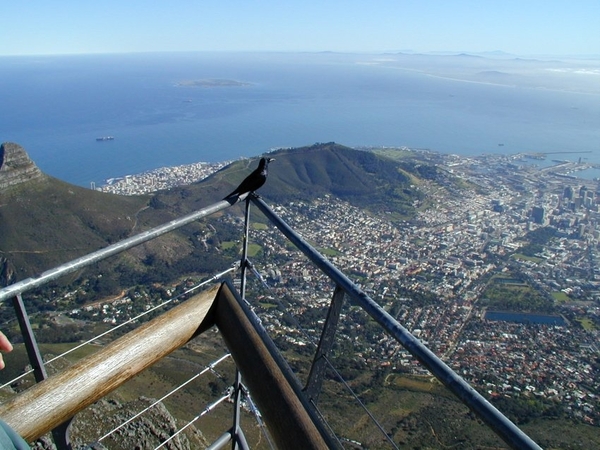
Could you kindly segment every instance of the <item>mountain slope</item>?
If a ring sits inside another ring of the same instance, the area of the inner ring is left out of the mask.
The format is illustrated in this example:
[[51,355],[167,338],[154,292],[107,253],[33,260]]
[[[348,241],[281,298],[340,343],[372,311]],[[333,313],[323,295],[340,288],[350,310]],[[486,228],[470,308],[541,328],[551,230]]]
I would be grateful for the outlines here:
[[404,186],[409,182],[408,177],[400,172],[396,164],[371,152],[359,151],[331,143],[290,150],[280,150],[272,155],[279,160],[273,164],[268,185],[263,189],[264,195],[276,201],[290,197],[309,198],[326,194],[330,194],[360,205],[372,204],[374,200],[383,204],[395,195],[396,188]]
[[[241,160],[230,165],[202,182],[157,193],[152,196],[121,196],[94,191],[71,185],[43,174],[33,179],[28,179],[0,190],[0,275],[5,274],[1,283],[18,280],[66,262],[134,234],[218,201],[235,187],[257,164],[257,160]],[[412,214],[412,203],[419,194],[411,190],[409,178],[396,162],[370,152],[359,151],[331,143],[294,149],[280,150],[271,154],[276,160],[270,167],[269,179],[259,194],[272,204],[301,200],[306,201],[329,194],[343,199],[355,205],[373,210],[400,212],[404,217]],[[130,251],[128,267],[137,272],[143,272],[152,265],[154,274],[163,278],[168,274],[185,273],[185,267],[192,267],[207,259],[205,246],[199,244],[197,236],[203,233],[203,225],[196,223]],[[220,235],[231,234],[236,230],[220,230]]]
[[20,146],[6,142],[0,148],[0,276],[0,285],[29,276],[103,247],[129,235],[135,227],[137,212],[146,206],[149,197],[124,197],[98,192],[72,185],[43,174],[35,165]]
[[135,226],[137,212],[147,204],[148,197],[121,197],[77,187],[49,177],[45,177],[38,181],[19,186],[8,191],[0,192],[0,220],[2,232],[0,234],[0,255],[10,260],[18,274],[24,275],[49,268],[105,246],[111,243],[128,236]]
[[[306,201],[329,194],[347,201],[354,205],[372,210],[387,211],[391,210],[409,216],[413,213],[412,202],[421,195],[410,188],[411,181],[397,162],[370,152],[356,150],[333,143],[325,143],[300,148],[280,150],[268,154],[276,160],[269,165],[269,175],[266,184],[260,189],[259,194],[271,203],[279,203],[302,200]],[[181,213],[185,213],[219,200],[238,185],[240,181],[257,166],[258,160],[242,160],[235,162],[201,182],[157,194],[152,204]]]

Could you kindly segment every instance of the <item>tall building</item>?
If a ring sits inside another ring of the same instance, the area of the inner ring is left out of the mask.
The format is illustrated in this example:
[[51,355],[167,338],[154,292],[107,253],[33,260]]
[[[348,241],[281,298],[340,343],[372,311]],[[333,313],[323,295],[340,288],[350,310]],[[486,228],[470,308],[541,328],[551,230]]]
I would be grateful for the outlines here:
[[574,195],[574,191],[572,187],[573,186],[567,186],[564,188],[563,197],[565,199],[572,200]]
[[538,224],[544,224],[545,222],[545,211],[544,207],[538,206],[534,206],[532,210],[532,217],[534,222]]

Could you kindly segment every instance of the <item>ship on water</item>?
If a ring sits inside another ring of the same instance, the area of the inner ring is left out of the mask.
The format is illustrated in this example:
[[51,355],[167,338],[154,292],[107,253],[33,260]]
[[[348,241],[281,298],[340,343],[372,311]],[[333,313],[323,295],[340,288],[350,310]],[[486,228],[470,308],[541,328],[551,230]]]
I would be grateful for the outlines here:
[[114,137],[112,136],[104,136],[100,137],[98,137],[97,136],[96,141],[109,141],[114,140]]

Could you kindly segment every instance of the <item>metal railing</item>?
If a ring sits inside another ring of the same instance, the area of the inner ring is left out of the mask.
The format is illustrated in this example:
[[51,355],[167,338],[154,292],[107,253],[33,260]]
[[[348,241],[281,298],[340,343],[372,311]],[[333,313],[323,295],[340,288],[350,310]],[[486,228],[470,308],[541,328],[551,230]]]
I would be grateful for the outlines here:
[[[25,292],[41,286],[54,280],[129,249],[177,229],[232,206],[236,202],[222,200],[197,211],[141,233],[76,259],[52,269],[48,270],[37,276],[28,278],[0,290],[0,302],[14,297]],[[243,194],[236,201],[244,201],[249,194]]]
[[[243,194],[233,201],[222,200],[199,210],[123,240],[46,271],[36,276],[25,279],[4,288],[0,289],[0,301],[12,301],[27,353],[36,382],[40,382],[48,378],[43,360],[29,318],[22,295],[27,292],[45,285],[66,275],[70,274],[128,250],[139,245],[230,207],[237,202],[245,200],[248,194]],[[70,418],[52,430],[54,440],[59,449],[67,449],[71,448],[69,433]]]
[[248,200],[253,202],[264,215],[300,250],[325,274],[336,284],[336,288],[327,320],[324,327],[321,339],[306,389],[309,394],[314,390],[313,386],[322,375],[323,367],[317,367],[320,357],[327,354],[323,347],[329,349],[331,336],[337,320],[329,320],[339,314],[339,307],[335,306],[336,299],[342,291],[357,305],[376,321],[380,326],[403,346],[409,353],[420,361],[425,367],[466,405],[473,411],[513,449],[541,449],[537,444],[432,352],[379,305],[322,255],[317,251],[276,214],[263,200],[253,195]]
[[[268,398],[273,397],[272,393],[261,392],[261,382],[255,382],[256,360],[266,365],[273,365],[267,372],[279,374],[272,383],[281,384],[282,396],[287,396],[287,407],[291,415],[300,410],[299,416],[287,424],[277,424],[276,439],[286,439],[285,427],[297,427],[299,423],[305,423],[307,434],[315,433],[329,447],[337,447],[339,443],[322,425],[315,408],[318,401],[329,353],[331,349],[344,297],[348,297],[353,304],[360,307],[381,326],[383,330],[398,342],[466,405],[473,411],[512,448],[525,449],[541,448],[451,369],[329,261],[309,244],[273,211],[263,200],[253,194],[244,195],[239,200],[246,200],[246,215],[241,266],[242,271],[240,293],[220,294],[225,299],[210,307],[216,311],[214,322],[223,334],[240,372],[248,379],[248,387],[261,412],[276,409],[283,406],[270,404]],[[251,267],[247,254],[248,238],[250,226],[249,213],[252,203],[282,232],[285,237],[309,258],[315,266],[335,283],[332,299],[306,384],[302,388],[289,368],[252,312],[244,304],[247,268]],[[0,290],[0,300],[14,299],[17,311],[23,316],[22,333],[31,337],[25,339],[34,367],[39,366],[43,372],[43,365],[23,304],[21,294],[57,278],[169,232],[231,206],[233,202],[221,201],[201,210],[125,240],[43,273],[37,277],[30,278]],[[228,436],[244,446],[243,432],[237,429],[239,422],[234,419],[234,428],[220,438],[219,442],[226,441]],[[238,328],[247,328],[246,340],[237,338]],[[244,352],[258,352],[255,359],[244,356]],[[234,325],[230,322],[233,316],[239,322]],[[236,385],[239,393],[241,381],[237,380]]]

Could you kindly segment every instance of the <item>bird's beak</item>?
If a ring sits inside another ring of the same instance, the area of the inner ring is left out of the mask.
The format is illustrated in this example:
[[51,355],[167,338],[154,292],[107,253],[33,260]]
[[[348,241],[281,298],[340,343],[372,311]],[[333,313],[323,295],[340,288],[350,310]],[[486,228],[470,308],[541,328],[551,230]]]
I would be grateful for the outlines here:
[[268,161],[269,163],[275,160],[275,158],[268,158]]

